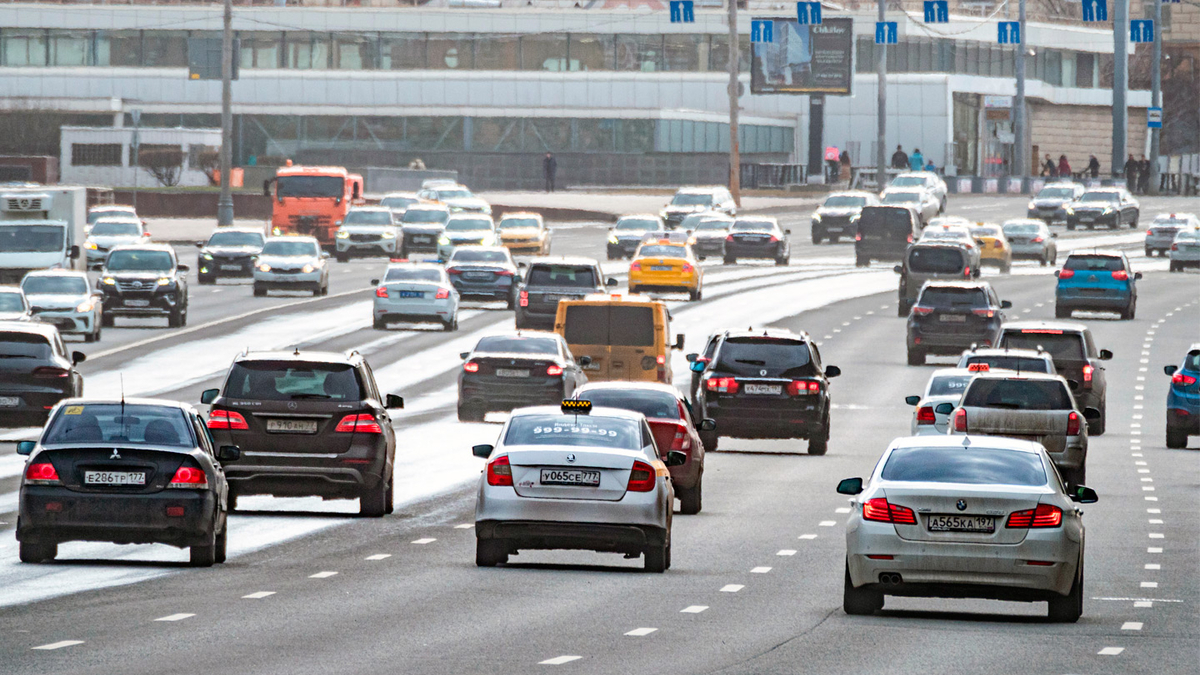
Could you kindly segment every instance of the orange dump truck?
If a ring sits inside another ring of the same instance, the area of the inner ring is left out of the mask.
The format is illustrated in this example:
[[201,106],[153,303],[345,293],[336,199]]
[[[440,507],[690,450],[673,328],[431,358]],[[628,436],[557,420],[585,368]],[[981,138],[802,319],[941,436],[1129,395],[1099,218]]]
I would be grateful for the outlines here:
[[312,235],[325,247],[333,247],[336,230],[352,205],[363,203],[364,182],[362,176],[350,173],[343,167],[311,166],[294,166],[289,164],[278,169],[276,177],[264,182],[264,194],[273,197],[272,228],[278,234]]

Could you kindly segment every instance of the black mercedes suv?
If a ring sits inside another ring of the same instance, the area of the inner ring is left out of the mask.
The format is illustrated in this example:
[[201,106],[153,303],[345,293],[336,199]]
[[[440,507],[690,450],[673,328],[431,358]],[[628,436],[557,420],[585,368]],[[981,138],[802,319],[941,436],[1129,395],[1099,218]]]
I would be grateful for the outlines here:
[[696,417],[714,419],[719,436],[743,438],[802,438],[808,440],[808,454],[820,455],[826,454],[830,430],[830,402],[829,379],[841,374],[837,366],[822,366],[819,350],[808,334],[776,330],[727,332],[719,337],[712,358],[691,354],[692,370],[703,373],[696,403]]
[[590,294],[604,293],[606,288],[618,284],[614,278],[605,279],[598,261],[586,258],[549,257],[535,259],[530,262],[524,279],[518,289],[518,299],[515,315],[515,324],[518,329],[533,328],[553,330],[559,300],[583,298]]
[[212,405],[207,423],[218,445],[236,445],[241,449],[240,459],[225,466],[230,486],[230,510],[234,510],[241,495],[319,496],[325,499],[360,499],[360,514],[376,518],[392,511],[395,435],[387,409],[404,407],[402,397],[379,392],[369,365],[359,353],[295,352],[246,352],[236,358],[228,372],[223,389],[205,390],[200,401]]
[[255,259],[261,252],[265,241],[265,236],[261,228],[228,226],[219,228],[212,233],[206,242],[196,242],[199,249],[197,268],[199,284],[211,284],[222,278],[252,278]]
[[111,327],[116,316],[165,316],[170,327],[186,326],[188,303],[187,265],[179,264],[173,248],[164,244],[140,244],[117,247],[111,250],[102,267],[97,285],[103,301],[102,326]]

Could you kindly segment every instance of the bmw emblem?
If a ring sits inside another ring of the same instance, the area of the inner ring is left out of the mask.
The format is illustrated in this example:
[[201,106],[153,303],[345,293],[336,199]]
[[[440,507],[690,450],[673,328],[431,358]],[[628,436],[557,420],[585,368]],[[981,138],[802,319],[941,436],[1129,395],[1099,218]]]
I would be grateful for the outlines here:
[[760,376],[766,376],[768,372],[766,369],[761,369],[760,372]]
[[961,499],[956,502],[956,508],[960,511],[965,511],[967,507],[967,503]]
[[576,456],[573,454],[568,454],[565,459],[569,463],[574,463],[576,460]]

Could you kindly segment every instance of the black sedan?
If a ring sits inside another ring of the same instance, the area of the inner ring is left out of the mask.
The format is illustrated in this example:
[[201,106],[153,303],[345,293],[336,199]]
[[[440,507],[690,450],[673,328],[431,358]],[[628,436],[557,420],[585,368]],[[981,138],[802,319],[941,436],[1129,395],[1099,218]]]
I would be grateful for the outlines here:
[[70,541],[97,541],[124,544],[159,543],[189,548],[192,566],[208,566],[226,561],[227,482],[219,462],[237,459],[240,453],[236,446],[214,448],[196,411],[184,403],[147,399],[69,399],[55,408],[41,440],[18,443],[18,454],[30,455],[20,487],[17,535],[21,562],[34,563],[55,559],[59,543]]
[[772,259],[778,265],[788,265],[790,258],[790,244],[787,238],[791,230],[782,230],[775,218],[765,217],[747,217],[735,219],[725,240],[724,264],[735,264],[739,258]]
[[213,232],[208,241],[195,243],[199,250],[197,266],[199,284],[211,284],[222,278],[252,278],[255,259],[261,252],[265,241],[265,236],[261,228],[228,226],[219,228]]
[[77,351],[68,353],[56,327],[50,323],[32,322],[0,322],[0,426],[16,425],[43,424],[53,406],[63,399],[81,395],[83,390],[83,377],[74,366],[85,359],[85,355]]
[[471,352],[465,352],[460,355],[464,361],[459,377],[458,390],[458,417],[460,421],[482,421],[488,412],[509,411],[518,407],[555,404],[572,397],[576,389],[588,381],[582,369],[591,362],[589,357],[574,358],[565,342],[559,335],[551,333],[515,334],[483,337]]
[[456,248],[446,264],[446,272],[452,284],[462,299],[504,300],[510,310],[515,308],[517,299],[517,286],[519,279],[518,267],[514,262],[507,247],[461,246]]
[[1125,188],[1118,187],[1091,188],[1075,201],[1063,206],[1068,230],[1073,230],[1077,227],[1085,227],[1090,230],[1102,226],[1111,229],[1118,229],[1125,224],[1132,228],[1137,228],[1140,215],[1140,204]]

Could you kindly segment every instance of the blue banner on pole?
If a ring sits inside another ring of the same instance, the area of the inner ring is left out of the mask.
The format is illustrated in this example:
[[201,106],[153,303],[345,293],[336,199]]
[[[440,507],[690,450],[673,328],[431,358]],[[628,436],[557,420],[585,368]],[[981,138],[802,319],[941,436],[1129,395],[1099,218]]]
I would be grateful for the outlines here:
[[924,23],[948,23],[948,0],[924,0]]
[[797,23],[801,25],[811,24],[812,25],[820,25],[822,22],[821,2],[797,2]]
[[999,44],[1021,44],[1022,40],[1021,38],[1020,25],[1019,21],[1003,21],[998,23],[998,40]]
[[1104,22],[1108,20],[1108,13],[1107,0],[1082,0],[1082,19],[1086,22]]
[[751,25],[751,42],[773,43],[773,28],[774,22],[770,20],[752,20]]
[[1148,43],[1154,41],[1154,23],[1152,19],[1142,19],[1140,20],[1131,20],[1130,25],[1130,41],[1136,43]]
[[875,40],[875,44],[898,44],[898,22],[892,22],[876,22]]
[[694,4],[693,0],[671,0],[669,4],[670,12],[670,21],[673,23],[691,23],[695,21],[694,12]]

